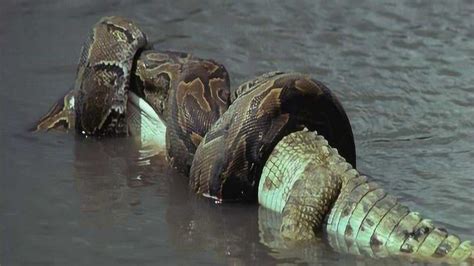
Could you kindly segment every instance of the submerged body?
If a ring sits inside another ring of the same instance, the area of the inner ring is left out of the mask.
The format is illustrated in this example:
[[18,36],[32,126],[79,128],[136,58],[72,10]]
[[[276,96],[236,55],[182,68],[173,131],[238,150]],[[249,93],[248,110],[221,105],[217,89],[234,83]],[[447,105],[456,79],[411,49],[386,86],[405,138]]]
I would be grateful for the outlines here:
[[[276,144],[264,165],[258,185],[258,201],[262,206],[282,215],[282,224],[280,230],[283,238],[292,241],[311,240],[321,233],[325,233],[331,246],[336,250],[341,252],[374,257],[407,256],[413,259],[452,263],[457,263],[467,260],[472,260],[472,244],[468,241],[462,242],[457,236],[447,233],[445,229],[435,227],[430,220],[422,219],[418,213],[411,211],[364,176],[359,174],[322,136],[310,131],[297,131],[286,136]],[[166,150],[166,124],[149,103],[134,93],[129,91],[126,119],[130,135],[137,140],[141,147],[150,150],[155,154],[164,154]],[[57,105],[63,104],[62,112],[49,116],[51,120],[43,119],[42,126],[60,116],[64,118],[73,117],[70,112],[74,112],[74,97],[68,94]],[[55,105],[48,114],[61,109]],[[74,128],[74,124],[70,124],[68,128]],[[67,124],[60,122],[61,127]]]
[[[103,17],[95,24],[83,45],[77,70],[74,88],[59,100],[43,118],[31,130],[74,129],[78,133],[87,137],[114,137],[142,134],[135,132],[142,126],[130,125],[130,119],[141,119],[133,114],[134,110],[130,111],[129,97],[138,96],[134,101],[143,100],[156,113],[152,118],[155,122],[161,119],[161,124],[166,124],[166,154],[170,165],[184,174],[188,173],[196,149],[205,134],[214,123],[227,109],[230,103],[230,78],[224,66],[213,60],[195,57],[188,53],[153,50],[144,33],[137,24],[130,20],[119,16]],[[138,109],[143,110],[139,105],[135,105]],[[159,125],[159,130],[165,129]]]
[[[125,120],[127,127],[127,133],[135,139],[139,144],[141,148],[148,148],[153,150],[153,154],[165,153],[166,149],[165,135],[166,133],[166,124],[149,103],[134,93],[129,91],[127,94],[128,99],[126,107]],[[74,90],[71,90],[58,100],[42,118],[29,130],[36,131],[48,131],[52,130],[61,131],[75,130],[75,97]]]
[[286,136],[277,144],[265,165],[259,184],[259,204],[282,214],[281,232],[284,238],[292,240],[309,240],[315,238],[318,231],[322,230],[327,234],[329,242],[336,250],[354,254],[361,254],[373,257],[406,256],[416,260],[424,260],[451,263],[458,263],[472,258],[473,248],[469,240],[462,242],[456,235],[450,234],[444,229],[433,225],[432,221],[422,218],[417,212],[412,212],[405,206],[399,203],[396,198],[388,194],[375,183],[359,173],[338,154],[337,150],[329,146],[326,140],[314,132],[300,131]]
[[[338,250],[375,257],[396,256],[409,256],[414,259],[456,263],[472,258],[472,247],[469,241],[461,242],[459,238],[434,225],[402,205],[395,199],[355,170],[355,147],[350,123],[341,103],[324,84],[304,74],[273,72],[246,82],[230,95],[228,74],[223,66],[211,60],[202,60],[180,53],[148,51],[140,54],[142,49],[147,49],[146,36],[131,22],[118,17],[102,19],[96,26],[82,53],[74,91],[67,94],[39,121],[34,130],[66,129],[73,128],[84,135],[101,136],[131,135],[143,145],[158,153],[166,152],[171,165],[190,177],[190,188],[199,194],[219,200],[258,200],[261,205],[282,214],[281,234],[287,240],[311,240],[320,232],[327,233],[330,244]],[[108,54],[112,46],[116,48],[122,45],[119,50]]]

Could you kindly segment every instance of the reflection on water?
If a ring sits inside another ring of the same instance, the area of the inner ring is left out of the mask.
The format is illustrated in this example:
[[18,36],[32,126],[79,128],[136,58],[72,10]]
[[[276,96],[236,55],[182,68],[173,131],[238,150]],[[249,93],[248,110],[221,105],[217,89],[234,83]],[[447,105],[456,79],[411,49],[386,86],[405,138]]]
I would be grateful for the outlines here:
[[74,147],[74,169],[75,185],[79,194],[80,204],[80,211],[87,222],[99,227],[108,227],[121,222],[134,212],[141,202],[140,197],[140,188],[159,184],[160,189],[166,189],[167,178],[178,179],[184,179],[168,167],[164,154],[153,152],[147,147],[137,149],[137,142],[133,139],[94,139],[77,137]]
[[[217,205],[207,199],[198,197],[188,191],[187,178],[167,167],[164,156],[142,157],[143,152],[137,148],[135,142],[122,139],[116,140],[83,140],[77,139],[74,152],[74,168],[75,186],[78,192],[80,201],[81,224],[86,227],[101,228],[108,228],[127,223],[128,219],[142,210],[140,188],[155,185],[167,191],[166,202],[164,209],[167,235],[166,241],[180,253],[192,256],[208,250],[212,251],[215,255],[231,264],[240,265],[256,264],[262,261],[273,263],[321,262],[345,265],[371,265],[378,262],[366,257],[356,259],[337,247],[329,245],[325,236],[321,236],[318,240],[306,243],[293,244],[283,240],[280,234],[281,215],[253,204],[233,203]],[[404,261],[384,259],[383,264],[398,265]],[[97,152],[90,154],[91,149]],[[111,172],[115,174],[103,174]]]
[[[74,151],[74,170],[75,186],[79,194],[81,223],[85,226],[96,228],[107,228],[126,223],[131,216],[140,211],[141,197],[139,188],[154,184],[166,190],[168,194],[164,208],[168,236],[167,241],[179,252],[191,255],[198,254],[204,250],[212,250],[218,257],[225,258],[229,263],[240,265],[257,263],[263,260],[267,262],[288,262],[306,259],[298,253],[282,256],[272,251],[285,250],[275,223],[278,219],[278,215],[267,214],[266,211],[253,204],[230,204],[216,205],[206,199],[199,198],[189,193],[187,187],[187,179],[167,167],[162,156],[152,157],[140,157],[140,149],[134,148],[134,142],[121,140],[107,140],[99,141],[87,139],[77,140]],[[320,251],[331,252],[322,243]],[[337,258],[334,252],[326,254],[326,260],[331,253],[333,258]],[[94,154],[89,153],[91,149],[96,150]],[[280,241],[267,241],[269,239]]]
[[[307,243],[297,243],[299,244],[290,243],[282,238],[280,233],[281,219],[280,215],[264,208],[260,207],[258,213],[258,218],[260,242],[272,250],[273,252],[272,256],[279,259],[294,258],[299,261],[313,263],[320,263],[346,265],[375,265],[377,264],[392,265],[409,264],[399,258],[374,258],[368,254],[373,252],[365,252],[364,248],[356,251],[344,249],[332,243],[328,245],[328,236],[322,234],[317,240]],[[348,254],[357,255],[357,258]]]
[[327,84],[339,97],[348,113],[355,135],[359,170],[372,176],[390,193],[397,196],[412,209],[419,211],[465,239],[474,239],[474,163],[474,92],[474,6],[471,0],[436,1],[306,1],[273,3],[269,1],[199,1],[199,5],[185,0],[143,1],[52,1],[4,0],[0,5],[0,104],[0,264],[115,265],[170,263],[175,264],[305,262],[327,264],[369,264],[374,261],[335,254],[325,242],[304,248],[282,246],[271,223],[263,223],[263,213],[255,206],[237,204],[214,206],[187,194],[186,181],[163,165],[162,159],[138,160],[150,153],[139,154],[132,140],[120,139],[99,141],[79,140],[65,134],[29,134],[24,131],[73,83],[80,46],[91,27],[101,16],[116,14],[127,16],[137,21],[159,49],[191,52],[200,57],[214,59],[224,64],[230,73],[232,87],[260,73],[277,70],[292,70],[308,73]]
[[[130,214],[131,208],[139,203],[139,191],[130,189],[127,183],[132,181],[136,174],[132,169],[133,162],[127,162],[126,149],[120,145],[107,145],[107,142],[103,143],[92,140],[75,145],[74,153],[75,157],[74,166],[74,175],[76,188],[79,194],[80,208],[84,223],[91,224],[98,227],[109,227],[126,219]],[[90,153],[91,148],[96,152]]]
[[[269,262],[272,258],[266,255],[266,250],[264,246],[259,245],[258,216],[256,205],[243,204],[217,205],[188,193],[187,184],[187,179],[167,167],[164,156],[142,157],[140,149],[136,149],[134,141],[118,140],[108,140],[98,141],[86,139],[82,141],[78,140],[75,145],[74,178],[80,201],[81,222],[86,226],[91,226],[95,228],[108,228],[125,223],[130,217],[139,213],[142,205],[140,192],[140,188],[152,185],[159,186],[158,190],[166,190],[168,194],[164,208],[168,236],[165,240],[180,252],[188,254],[198,254],[204,250],[211,250],[219,257],[225,258],[234,263],[254,263],[266,257]],[[90,149],[94,149],[96,153],[90,154]],[[106,174],[112,171],[114,175]]]

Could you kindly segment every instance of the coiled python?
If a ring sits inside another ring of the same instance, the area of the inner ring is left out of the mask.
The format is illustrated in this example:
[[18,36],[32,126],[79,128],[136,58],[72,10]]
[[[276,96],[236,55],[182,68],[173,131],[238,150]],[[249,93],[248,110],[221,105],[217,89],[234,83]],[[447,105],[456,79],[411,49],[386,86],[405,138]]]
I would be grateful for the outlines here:
[[33,130],[48,130],[56,128],[72,128],[85,135],[100,136],[133,135],[166,151],[169,163],[189,177],[190,189],[217,202],[239,200],[256,200],[265,207],[282,214],[281,235],[288,240],[313,240],[319,231],[327,233],[330,244],[337,250],[377,257],[400,255],[422,260],[431,260],[454,263],[472,259],[472,246],[469,241],[461,242],[459,238],[409,210],[356,170],[355,147],[350,123],[341,104],[328,88],[321,83],[304,74],[275,72],[262,75],[241,85],[231,94],[228,74],[223,66],[214,61],[196,58],[188,54],[175,52],[161,52],[150,50],[145,34],[131,21],[118,17],[106,17],[96,24],[81,53],[74,89],[61,98],[35,126]]

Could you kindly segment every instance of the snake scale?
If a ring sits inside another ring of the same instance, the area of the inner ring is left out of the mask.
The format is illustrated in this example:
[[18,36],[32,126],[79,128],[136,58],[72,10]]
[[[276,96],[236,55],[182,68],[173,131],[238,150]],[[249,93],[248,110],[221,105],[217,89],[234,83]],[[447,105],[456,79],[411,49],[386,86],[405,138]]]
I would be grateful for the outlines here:
[[322,232],[326,234],[329,242],[336,250],[375,257],[406,256],[412,259],[453,263],[472,260],[472,246],[469,241],[462,242],[459,238],[413,212],[355,169],[356,163],[354,140],[349,120],[339,100],[325,85],[307,75],[296,73],[271,72],[247,81],[231,92],[228,74],[224,66],[212,60],[198,58],[186,53],[154,50],[147,42],[146,36],[133,21],[119,17],[105,17],[95,25],[81,52],[74,88],[63,96],[34,126],[32,130],[73,129],[82,135],[99,137],[130,135],[165,151],[169,163],[189,178],[189,186],[192,191],[218,202],[229,201],[257,201],[263,206],[282,215],[281,234],[283,238],[292,241],[313,240]]

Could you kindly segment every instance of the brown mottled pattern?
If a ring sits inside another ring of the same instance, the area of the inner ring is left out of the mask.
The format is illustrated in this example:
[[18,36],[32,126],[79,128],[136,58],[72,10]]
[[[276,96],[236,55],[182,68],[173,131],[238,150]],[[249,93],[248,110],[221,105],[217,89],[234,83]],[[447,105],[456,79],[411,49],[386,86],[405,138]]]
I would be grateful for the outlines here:
[[169,91],[172,85],[176,86],[176,81],[182,73],[183,64],[195,59],[190,54],[175,52],[147,50],[141,53],[136,64],[136,69],[132,76],[132,85],[130,89],[145,100],[152,106],[159,116],[165,119],[164,114],[167,103]]
[[79,61],[75,84],[76,98],[76,130],[86,135],[116,135],[127,134],[125,119],[127,97],[126,93],[130,86],[130,73],[132,69],[134,59],[138,51],[145,48],[147,44],[146,36],[132,21],[119,17],[107,17],[100,20],[93,28],[88,41],[84,44]]
[[328,139],[331,145],[339,150],[348,161],[355,166],[355,148],[350,123],[340,103],[330,91],[321,83],[301,74],[295,73],[287,74],[279,72],[263,75],[242,85],[233,93],[234,101],[227,112],[220,118],[207,134],[196,152],[190,174],[190,185],[197,193],[220,199],[228,200],[255,199],[257,192],[257,184],[264,164],[273,148],[280,139],[290,133],[306,127],[311,130],[317,130]]
[[[167,151],[171,164],[184,173],[190,172],[190,186],[198,193],[220,200],[256,199],[259,177],[263,182],[260,203],[282,213],[282,237],[294,240],[305,240],[315,238],[317,229],[324,228],[329,237],[329,243],[336,249],[354,254],[378,257],[389,255],[400,255],[420,259],[440,259],[444,262],[456,263],[473,257],[470,241],[461,242],[457,236],[451,235],[417,213],[410,211],[382,189],[350,167],[349,162],[355,168],[355,150],[351,127],[342,106],[333,94],[321,83],[303,74],[275,72],[269,73],[246,82],[230,94],[228,73],[223,66],[213,61],[196,58],[184,53],[147,51],[140,54],[140,50],[146,48],[146,37],[131,21],[117,17],[107,17],[96,24],[82,51],[74,90],[63,96],[32,130],[45,130],[75,127],[85,135],[114,135],[127,134],[125,119],[128,89],[132,90],[149,103],[167,124]],[[285,190],[284,197],[271,192]],[[319,131],[319,136],[302,128]]]
[[29,131],[40,131],[59,130],[65,131],[75,127],[75,118],[74,105],[71,106],[71,101],[74,101],[74,90],[69,90],[64,96],[60,97],[57,101],[44,116],[41,117]]
[[[62,125],[68,128],[74,127],[74,120],[78,121],[75,129],[89,135],[114,135],[128,134],[126,124],[126,93],[129,89],[149,103],[167,125],[166,132],[167,151],[171,164],[184,173],[189,171],[195,150],[213,123],[226,111],[230,101],[230,83],[228,73],[223,66],[212,60],[204,60],[185,53],[166,51],[161,52],[148,50],[137,54],[138,48],[143,48],[146,42],[145,36],[136,25],[122,18],[111,17],[103,19],[94,26],[92,34],[83,49],[79,64],[75,90],[70,93],[71,97],[62,97],[54,107],[36,125],[32,130],[44,130]],[[77,104],[72,107],[67,105],[72,96]],[[136,56],[136,64],[131,63]]]
[[275,72],[271,72],[265,73],[253,79],[249,80],[245,82],[239,86],[234,90],[233,91],[231,95],[231,102],[233,102],[239,97],[247,93],[252,90],[256,87],[262,85],[263,82],[268,82],[270,81],[272,77],[284,74],[284,72],[278,71],[273,71]]
[[187,175],[189,171],[195,151],[201,140],[211,127],[227,109],[230,103],[230,84],[227,72],[223,66],[211,60],[199,60],[197,59],[184,64],[179,77],[174,81],[176,85],[169,93],[168,105],[165,115],[167,122],[167,147],[168,157],[172,165],[180,171]]
[[146,35],[132,22],[122,17],[107,17],[100,20],[94,27],[83,47],[77,72],[75,88],[72,95],[76,103],[74,107],[69,107],[64,104],[67,99],[63,96],[52,110],[41,119],[33,129],[41,130],[59,126],[59,122],[69,122],[62,126],[70,128],[75,126],[78,132],[87,135],[107,135],[112,136],[128,134],[126,122],[127,90],[132,91],[149,103],[167,125],[166,133],[167,151],[171,164],[184,173],[188,172],[197,146],[211,126],[227,109],[230,102],[230,81],[226,69],[215,61],[200,59],[185,53],[166,51],[139,51],[147,48]]
[[132,88],[136,93],[147,101],[164,120],[167,125],[166,137],[168,158],[172,166],[184,173],[188,174],[196,148],[213,123],[226,111],[230,103],[230,83],[228,74],[224,66],[212,60],[201,59],[186,53],[172,52],[144,51],[138,60]]

